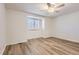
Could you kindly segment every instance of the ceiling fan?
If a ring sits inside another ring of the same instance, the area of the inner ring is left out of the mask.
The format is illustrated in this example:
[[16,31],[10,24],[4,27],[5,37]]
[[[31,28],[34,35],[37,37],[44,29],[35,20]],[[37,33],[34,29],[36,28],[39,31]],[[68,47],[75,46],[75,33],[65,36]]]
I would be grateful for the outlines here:
[[61,3],[52,3],[54,4],[50,3],[46,3],[46,6],[43,7],[45,7],[44,11],[45,10],[49,12],[57,12],[62,9],[63,6],[64,8],[65,4]]

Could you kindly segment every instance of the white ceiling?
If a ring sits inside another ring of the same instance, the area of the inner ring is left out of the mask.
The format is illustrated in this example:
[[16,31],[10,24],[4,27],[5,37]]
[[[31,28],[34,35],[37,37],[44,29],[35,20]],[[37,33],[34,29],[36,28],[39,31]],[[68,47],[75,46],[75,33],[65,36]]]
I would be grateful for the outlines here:
[[43,11],[41,10],[46,3],[6,3],[6,8],[13,9],[21,11],[28,12],[39,15],[45,16],[54,17],[66,14],[74,12],[79,11],[79,3],[65,3],[65,5],[59,12],[49,13],[47,11]]

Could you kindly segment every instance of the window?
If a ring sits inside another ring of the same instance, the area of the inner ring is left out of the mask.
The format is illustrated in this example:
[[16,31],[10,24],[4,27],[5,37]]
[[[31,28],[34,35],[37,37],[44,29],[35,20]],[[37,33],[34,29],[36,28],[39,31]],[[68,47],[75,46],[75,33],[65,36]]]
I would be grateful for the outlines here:
[[39,30],[40,29],[42,25],[41,26],[42,22],[41,19],[37,18],[29,17],[27,19],[28,29],[31,30]]

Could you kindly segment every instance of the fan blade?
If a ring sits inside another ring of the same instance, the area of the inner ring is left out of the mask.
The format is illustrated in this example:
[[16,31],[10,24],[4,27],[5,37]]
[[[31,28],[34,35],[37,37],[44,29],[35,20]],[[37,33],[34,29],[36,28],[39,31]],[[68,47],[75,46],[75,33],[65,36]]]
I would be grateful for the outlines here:
[[59,8],[64,6],[66,4],[63,4],[56,6],[56,8]]

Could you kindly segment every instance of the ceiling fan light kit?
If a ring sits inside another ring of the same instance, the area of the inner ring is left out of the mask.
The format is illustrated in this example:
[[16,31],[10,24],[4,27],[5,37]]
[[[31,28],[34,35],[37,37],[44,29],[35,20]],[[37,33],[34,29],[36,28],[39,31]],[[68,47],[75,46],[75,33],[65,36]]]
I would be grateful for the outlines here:
[[54,12],[58,11],[62,9],[63,6],[64,8],[64,4],[56,3],[51,4],[53,3],[47,3],[45,7],[44,5],[44,10],[46,10],[48,12]]
[[53,8],[49,7],[48,10],[48,12],[54,12],[55,10],[55,8]]

